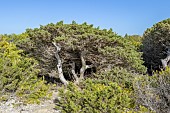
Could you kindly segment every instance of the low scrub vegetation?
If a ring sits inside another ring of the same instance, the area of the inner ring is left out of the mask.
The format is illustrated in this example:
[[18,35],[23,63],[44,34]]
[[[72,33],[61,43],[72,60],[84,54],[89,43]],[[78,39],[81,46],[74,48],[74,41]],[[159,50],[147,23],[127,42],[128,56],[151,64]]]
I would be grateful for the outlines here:
[[[152,28],[146,30],[143,37],[136,35],[127,35],[122,37],[111,30],[96,28],[86,23],[78,24],[74,21],[70,24],[65,24],[61,21],[53,25],[53,23],[33,29],[27,29],[25,33],[20,34],[2,35],[0,37],[0,88],[1,100],[6,100],[6,95],[16,94],[14,95],[22,98],[21,100],[27,103],[39,103],[41,99],[49,98],[51,94],[51,88],[53,84],[57,83],[58,97],[55,102],[56,104],[56,109],[60,109],[61,112],[70,113],[88,112],[89,113],[119,113],[125,112],[129,113],[138,112],[157,112],[166,113],[170,112],[169,88],[170,86],[169,81],[170,69],[168,68],[169,60],[169,25],[170,23],[168,19],[154,25]],[[148,76],[148,72],[152,76]]]

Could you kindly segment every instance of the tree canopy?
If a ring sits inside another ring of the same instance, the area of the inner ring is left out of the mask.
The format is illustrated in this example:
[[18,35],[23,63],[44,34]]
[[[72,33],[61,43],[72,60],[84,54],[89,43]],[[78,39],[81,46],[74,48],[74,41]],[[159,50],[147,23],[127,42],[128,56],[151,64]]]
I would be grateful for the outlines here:
[[26,47],[21,47],[31,55],[29,56],[34,56],[38,60],[40,64],[41,74],[48,76],[57,70],[56,68],[57,62],[54,56],[55,48],[52,42],[54,42],[61,46],[61,50],[59,54],[62,60],[63,64],[63,71],[66,78],[71,79],[69,76],[72,73],[69,70],[71,65],[71,61],[75,63],[76,70],[75,71],[79,74],[80,69],[82,65],[80,56],[83,51],[85,53],[84,57],[86,64],[90,65],[93,64],[93,71],[96,73],[100,73],[104,71],[107,71],[113,67],[117,66],[125,68],[130,71],[133,71],[139,73],[144,73],[146,69],[142,64],[143,64],[141,57],[142,53],[138,52],[133,42],[116,34],[112,29],[108,30],[104,29],[102,30],[98,28],[94,28],[93,25],[89,25],[86,23],[80,24],[76,24],[73,20],[72,24],[65,24],[64,25],[62,21],[55,24],[52,23],[45,26],[40,26],[40,28],[31,29],[27,29],[26,33],[28,34],[28,42],[25,43]]
[[[102,29],[86,23],[78,24],[74,21],[70,24],[64,24],[62,20],[56,24],[52,23],[32,29],[27,29],[24,33],[20,34],[0,35],[0,93],[1,97],[0,100],[7,100],[4,95],[9,95],[13,94],[18,97],[22,97],[21,100],[27,103],[38,103],[45,99],[49,98],[52,94],[51,92],[55,86],[59,95],[55,100],[56,108],[61,110],[61,112],[71,113],[80,112],[130,112],[159,112],[161,111],[166,113],[169,109],[169,78],[169,70],[168,66],[170,58],[170,46],[169,42],[170,28],[170,19],[167,19],[156,24],[152,27],[146,30],[143,36],[135,35],[126,35],[123,37],[112,31],[112,29]],[[147,67],[149,71],[160,70],[152,76],[147,76]]]
[[144,32],[143,37],[143,52],[143,56],[145,63],[144,63],[149,69],[150,70],[160,70],[160,69],[162,66],[161,59],[162,59],[166,58],[168,54],[168,50],[170,46],[170,19],[166,19],[153,25],[153,27],[149,28]]

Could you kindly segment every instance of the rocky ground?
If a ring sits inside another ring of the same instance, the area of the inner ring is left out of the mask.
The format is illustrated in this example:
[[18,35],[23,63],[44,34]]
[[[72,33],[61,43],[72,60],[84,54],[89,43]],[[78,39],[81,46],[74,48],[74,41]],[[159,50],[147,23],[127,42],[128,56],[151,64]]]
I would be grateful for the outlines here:
[[56,95],[57,92],[54,92],[52,98],[50,100],[46,100],[42,102],[39,104],[32,104],[24,105],[21,101],[20,103],[16,97],[12,97],[9,99],[7,100],[9,101],[1,102],[0,105],[0,113],[60,113],[60,111],[55,109],[54,110],[55,106],[54,101],[56,97],[57,93]]

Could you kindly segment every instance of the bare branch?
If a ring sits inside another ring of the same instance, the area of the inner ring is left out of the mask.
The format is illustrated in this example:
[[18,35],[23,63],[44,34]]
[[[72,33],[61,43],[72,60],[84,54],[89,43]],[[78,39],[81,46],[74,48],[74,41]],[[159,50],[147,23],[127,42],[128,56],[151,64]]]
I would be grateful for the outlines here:
[[92,64],[90,65],[86,65],[86,69],[94,67],[94,65]]
[[58,43],[58,45],[54,42],[52,42],[55,47],[56,47],[58,53],[61,49],[61,47]]
[[86,69],[86,63],[84,58],[85,54],[84,50],[81,54],[80,59],[81,57],[82,66],[80,70],[80,80],[84,79],[84,73]]
[[161,59],[161,62],[164,70],[168,65],[169,60],[170,62],[170,48],[168,46],[167,57],[165,59]]
[[95,65],[91,64],[92,65],[86,65],[86,62],[84,58],[85,54],[85,52],[84,50],[81,54],[80,59],[81,57],[82,66],[80,70],[80,80],[84,79],[84,73],[86,69],[91,68]]
[[75,62],[72,62],[71,65],[72,68],[71,71],[76,81],[76,83],[79,83],[79,79],[75,71]]
[[169,59],[170,61],[170,56],[166,57],[165,59],[161,59],[162,65],[164,70],[167,66],[168,64]]
[[60,57],[58,53],[61,49],[60,45],[59,47],[54,41],[53,44],[56,48],[55,56],[57,60],[57,65],[59,76],[60,79],[63,84],[66,85],[69,83],[67,81],[64,77],[62,67],[62,63]]

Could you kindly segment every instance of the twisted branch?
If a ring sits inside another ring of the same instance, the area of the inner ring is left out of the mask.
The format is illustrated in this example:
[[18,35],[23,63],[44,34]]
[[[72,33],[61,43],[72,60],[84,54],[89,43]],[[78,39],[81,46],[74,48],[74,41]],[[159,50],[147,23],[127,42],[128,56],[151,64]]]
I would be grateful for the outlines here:
[[84,78],[84,73],[86,69],[91,68],[93,67],[93,63],[92,65],[86,65],[86,62],[84,58],[85,54],[85,51],[83,51],[80,56],[82,64],[82,66],[80,70],[80,80],[83,80]]
[[161,62],[164,70],[168,65],[169,60],[170,62],[170,48],[168,48],[167,55],[168,56],[164,59],[161,59]]
[[75,62],[72,62],[71,65],[72,68],[71,71],[75,79],[76,83],[79,83],[79,79],[75,71]]
[[58,53],[60,52],[61,48],[61,47],[54,42],[53,43],[53,44],[56,48],[55,56],[57,60],[57,65],[59,77],[61,81],[64,85],[67,85],[68,83],[66,79],[64,77],[62,67],[62,63],[60,57]]

